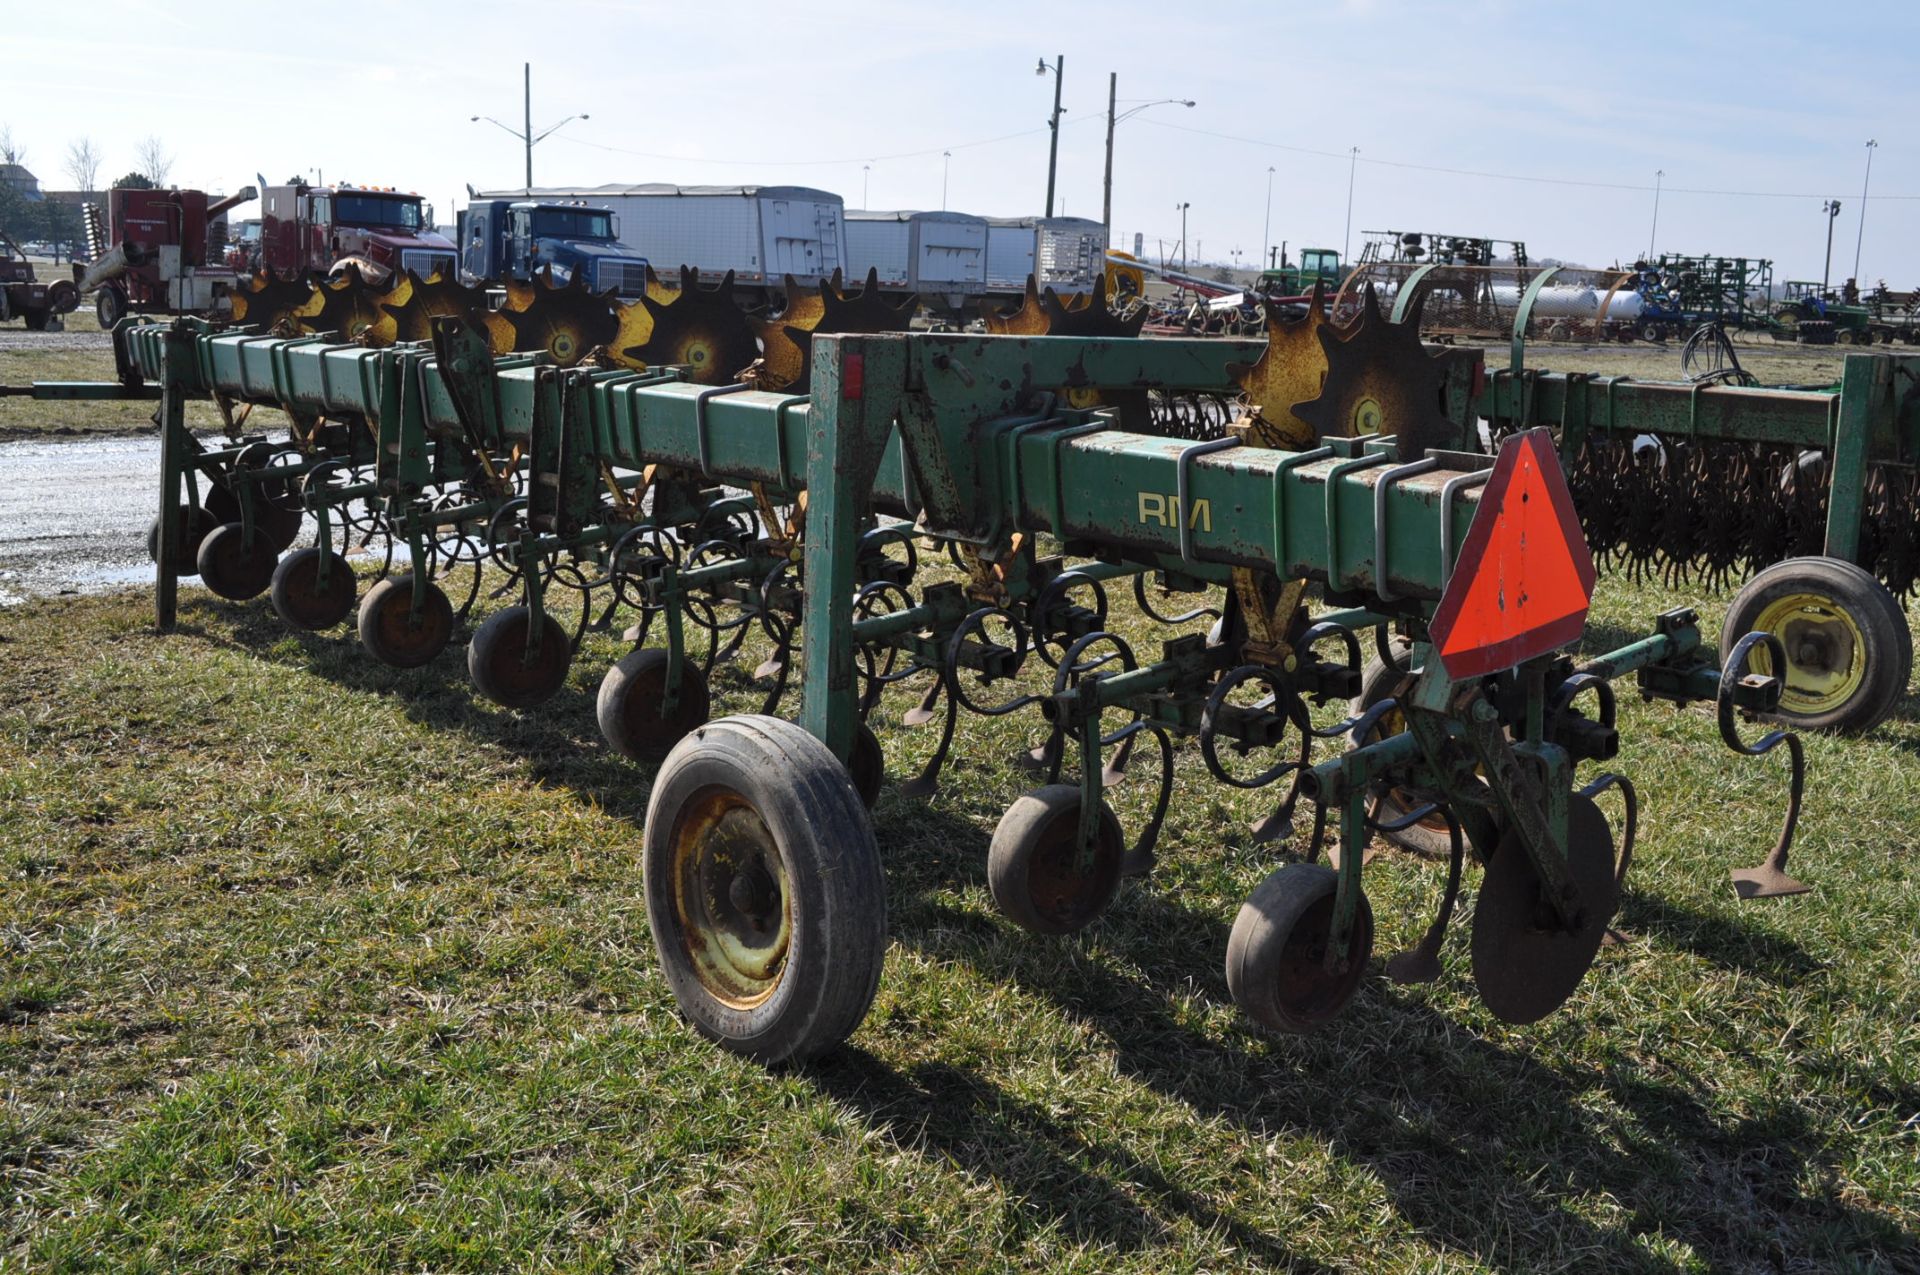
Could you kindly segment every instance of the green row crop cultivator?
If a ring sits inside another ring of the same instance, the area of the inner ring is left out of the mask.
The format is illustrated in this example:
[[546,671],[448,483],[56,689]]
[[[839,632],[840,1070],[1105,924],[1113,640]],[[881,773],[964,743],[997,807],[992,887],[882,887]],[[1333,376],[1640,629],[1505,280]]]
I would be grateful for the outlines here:
[[[1031,299],[1020,335],[907,334],[903,315],[829,289],[737,344],[724,297],[690,283],[628,311],[566,323],[538,289],[494,316],[460,305],[426,317],[429,340],[280,335],[187,322],[120,328],[121,385],[36,387],[42,395],[159,397],[164,442],[162,510],[154,531],[163,627],[193,536],[202,577],[229,596],[269,587],[282,618],[313,629],[344,621],[357,603],[349,550],[376,547],[388,568],[357,602],[362,644],[394,665],[433,659],[484,586],[515,599],[475,629],[467,660],[477,687],[503,704],[531,708],[561,687],[581,631],[622,621],[635,647],[602,680],[598,719],[612,747],[658,768],[643,839],[648,912],[665,973],[689,1018],[727,1046],[769,1061],[817,1054],[855,1030],[873,997],[886,944],[882,863],[867,810],[884,780],[869,717],[889,693],[913,698],[901,720],[938,740],[904,797],[934,792],[962,714],[1029,715],[1043,744],[1021,757],[1045,782],[1007,808],[989,848],[988,885],[1005,915],[1042,934],[1085,927],[1154,862],[1183,738],[1220,782],[1276,796],[1260,838],[1308,825],[1303,858],[1272,871],[1239,911],[1225,956],[1233,996],[1252,1017],[1279,1030],[1310,1030],[1340,1013],[1358,989],[1374,941],[1362,852],[1375,831],[1442,850],[1449,862],[1445,898],[1431,926],[1387,971],[1404,981],[1432,979],[1468,853],[1485,868],[1471,934],[1472,976],[1491,1010],[1516,1023],[1543,1017],[1573,993],[1601,943],[1631,857],[1638,798],[1626,776],[1576,773],[1617,753],[1614,679],[1667,702],[1715,701],[1727,745],[1751,756],[1787,746],[1791,787],[1783,833],[1762,867],[1734,874],[1746,896],[1802,890],[1784,871],[1805,780],[1799,740],[1785,730],[1744,741],[1739,715],[1778,715],[1796,632],[1743,634],[1715,661],[1689,610],[1669,611],[1642,640],[1575,660],[1594,572],[1572,513],[1592,465],[1569,492],[1547,420],[1577,456],[1608,435],[1565,404],[1639,404],[1639,390],[1553,390],[1567,378],[1485,376],[1477,351],[1432,355],[1370,302],[1352,325],[1274,318],[1265,341],[1142,340],[1104,309]],[[763,712],[710,721],[710,673],[753,647]],[[1137,752],[1159,763],[1145,820],[1128,831],[1106,798]],[[210,395],[229,413],[230,445],[205,449],[183,427],[186,400]],[[252,405],[284,408],[295,426],[284,442],[239,433]],[[1168,592],[1204,595],[1207,605],[1165,616]],[[1612,790],[1624,809],[1617,840],[1597,800]],[[1166,630],[1157,651],[1138,644],[1143,624]],[[1479,445],[1479,416],[1494,421],[1496,452]],[[285,553],[309,517],[318,543]],[[1313,707],[1352,702],[1340,722]],[[1338,855],[1318,861],[1333,824]]]

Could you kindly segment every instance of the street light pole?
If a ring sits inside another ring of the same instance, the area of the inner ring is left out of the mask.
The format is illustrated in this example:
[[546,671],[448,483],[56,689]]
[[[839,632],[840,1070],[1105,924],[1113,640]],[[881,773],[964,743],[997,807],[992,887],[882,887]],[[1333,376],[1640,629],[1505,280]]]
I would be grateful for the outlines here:
[[1270,256],[1270,236],[1271,204],[1275,167],[1270,165],[1267,169],[1268,178],[1266,200],[1266,210],[1263,222],[1263,231],[1261,256],[1264,260]]
[[1873,153],[1877,146],[1877,141],[1870,139],[1866,143],[1867,154],[1866,171],[1864,178],[1856,246],[1856,255],[1853,274],[1853,279],[1857,288],[1860,276],[1860,262],[1864,231],[1864,220],[1867,204],[1867,193],[1869,188]]
[[1061,101],[1063,80],[1064,55],[1057,55],[1056,65],[1049,68],[1042,57],[1037,62],[1036,75],[1044,76],[1051,69],[1055,78],[1055,92],[1053,109],[1049,122],[1051,136],[1045,216],[1051,218],[1054,213],[1057,166],[1059,117],[1062,113]]
[[1826,256],[1823,268],[1822,299],[1824,300],[1829,288],[1831,256],[1834,223],[1841,209],[1839,200],[1830,200],[1823,204],[1823,211],[1828,219]]
[[1181,263],[1181,270],[1184,275],[1187,269],[1187,211],[1190,206],[1189,202],[1183,202],[1178,205],[1182,218],[1182,228],[1180,245],[1182,254]]
[[1111,242],[1111,203],[1114,135],[1117,122],[1116,117],[1117,72],[1110,72],[1109,87],[1109,106],[1108,110],[1103,188],[1103,204],[1102,223],[1108,228],[1109,242]]
[[1165,99],[1147,102],[1134,106],[1127,112],[1115,115],[1117,84],[1117,73],[1110,73],[1110,94],[1105,161],[1106,165],[1103,201],[1103,223],[1111,229],[1111,201],[1114,142],[1116,125],[1153,106],[1177,104],[1190,108],[1196,103],[1189,99]]
[[1350,172],[1346,219],[1346,227],[1343,243],[1342,262],[1350,259],[1350,246],[1351,216],[1354,186],[1354,176],[1357,163],[1358,146],[1350,147]]
[[868,181],[871,165],[864,163],[862,167],[863,173],[862,200],[861,205],[862,209],[868,208],[868,192],[869,188]]
[[531,194],[533,173],[532,164],[533,146],[575,119],[590,119],[588,112],[567,116],[538,134],[531,129],[530,63],[523,63],[523,127],[517,131],[492,116],[470,115],[470,122],[487,121],[523,142],[525,190]]
[[948,180],[951,155],[950,151],[943,151],[943,173],[941,210],[946,211],[948,200]]
[[1656,170],[1656,188],[1647,259],[1650,265],[1654,259],[1660,198],[1664,175],[1664,170]]

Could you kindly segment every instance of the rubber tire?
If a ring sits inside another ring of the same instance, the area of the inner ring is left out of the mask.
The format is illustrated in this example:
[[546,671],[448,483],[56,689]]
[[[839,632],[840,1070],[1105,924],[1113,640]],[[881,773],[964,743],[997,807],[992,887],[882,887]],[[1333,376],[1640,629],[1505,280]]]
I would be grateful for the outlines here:
[[196,556],[197,569],[203,584],[216,595],[232,601],[245,601],[256,597],[267,590],[277,569],[279,553],[263,534],[255,533],[251,547],[245,546],[245,530],[239,522],[230,522],[214,528],[202,541]]
[[[198,575],[198,553],[203,541],[217,525],[206,511],[198,506],[175,505],[175,511],[184,519],[177,548],[176,573],[184,578]],[[157,515],[150,524],[148,538],[149,560],[158,563],[160,523]]]
[[96,298],[96,316],[100,329],[109,330],[127,313],[125,303],[116,289],[109,286],[100,289]]
[[[887,945],[885,881],[871,823],[846,770],[823,744],[798,726],[777,718],[744,715],[725,718],[697,729],[672,748],[656,777],[648,804],[642,847],[646,906],[663,973],[683,1012],[701,1034],[730,1050],[771,1066],[817,1057],[839,1045],[859,1027],[876,995]],[[672,846],[678,817],[692,799],[718,786],[744,798],[764,822],[787,869],[791,939],[782,975],[771,996],[748,1009],[728,1005],[702,986],[687,954],[682,924],[672,901]]]
[[1337,891],[1338,873],[1326,865],[1298,863],[1283,866],[1264,879],[1242,906],[1231,928],[1225,966],[1226,978],[1234,1000],[1248,1016],[1270,1029],[1293,1034],[1310,1033],[1341,1013],[1357,993],[1366,973],[1375,931],[1370,905],[1362,893],[1352,935],[1352,959],[1346,975],[1310,1004],[1282,1000],[1280,983],[1290,967],[1311,956],[1290,949],[1302,923],[1324,902],[1329,913]]
[[1077,822],[1082,790],[1075,784],[1052,784],[1019,797],[1006,811],[997,825],[989,849],[987,869],[989,890],[1000,912],[1030,932],[1046,935],[1070,934],[1088,926],[1107,910],[1118,892],[1122,879],[1126,847],[1119,823],[1110,806],[1101,801],[1102,860],[1094,865],[1095,876],[1083,905],[1068,912],[1043,910],[1036,900],[1033,878],[1042,833],[1059,818]]
[[394,668],[417,668],[429,663],[443,651],[451,639],[453,626],[452,608],[444,592],[429,582],[421,615],[412,618],[412,575],[403,573],[379,581],[361,598],[357,626],[361,643],[377,660]]
[[1796,592],[1815,592],[1832,599],[1849,613],[1859,629],[1865,647],[1866,669],[1861,686],[1851,698],[1825,713],[1805,714],[1782,711],[1771,719],[1798,729],[1862,734],[1882,722],[1906,692],[1912,671],[1913,641],[1905,610],[1880,581],[1855,564],[1834,558],[1814,556],[1784,560],[1760,571],[1737,592],[1727,612],[1720,639],[1720,658],[1724,663],[1758,617],[1776,598]]
[[847,769],[865,808],[871,811],[875,806],[885,779],[885,763],[883,750],[877,737],[865,721],[858,721]]
[[[1351,714],[1357,716],[1380,700],[1394,695],[1411,682],[1408,676],[1394,671],[1376,654],[1369,657],[1363,669],[1360,692],[1350,703]],[[1451,837],[1443,823],[1438,828],[1417,824],[1401,830],[1379,832],[1390,844],[1415,855],[1444,860],[1451,855]],[[1379,803],[1377,821],[1391,824],[1405,815],[1409,808],[1390,791]],[[1394,644],[1402,660],[1411,657],[1411,645],[1395,637]]]
[[275,569],[269,587],[270,602],[281,619],[290,626],[309,631],[330,629],[345,620],[353,611],[358,588],[351,565],[343,555],[329,550],[327,592],[321,593],[316,590],[317,569],[323,550],[316,546],[301,549],[283,558]]
[[647,728],[660,720],[653,706],[663,690],[669,655],[664,649],[649,647],[635,649],[610,668],[601,683],[596,700],[596,716],[602,736],[617,753],[633,761],[650,764],[662,761],[687,734],[708,722],[711,711],[710,692],[704,675],[692,662],[685,663],[678,705],[674,716],[657,732]]
[[565,683],[572,656],[571,641],[563,625],[549,613],[542,612],[539,662],[528,666],[523,660],[529,637],[530,613],[524,605],[515,605],[493,614],[475,630],[468,648],[468,670],[478,691],[503,707],[520,709],[533,707],[553,697]]

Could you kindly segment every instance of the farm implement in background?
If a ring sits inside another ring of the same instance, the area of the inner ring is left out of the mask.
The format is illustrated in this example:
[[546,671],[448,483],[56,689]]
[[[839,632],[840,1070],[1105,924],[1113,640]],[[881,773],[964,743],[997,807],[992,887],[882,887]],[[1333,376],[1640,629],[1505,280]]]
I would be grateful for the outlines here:
[[[1240,910],[1225,955],[1229,988],[1248,1014],[1276,1030],[1310,1031],[1342,1013],[1360,986],[1375,939],[1362,852],[1374,833],[1436,823],[1448,843],[1448,890],[1433,923],[1387,970],[1403,981],[1434,979],[1468,851],[1486,868],[1471,933],[1473,979],[1496,1015],[1530,1023],[1565,1002],[1593,961],[1631,860],[1638,796],[1625,775],[1577,773],[1618,753],[1613,681],[1629,675],[1649,698],[1716,703],[1725,742],[1747,755],[1786,746],[1792,766],[1786,825],[1766,864],[1736,877],[1745,896],[1800,891],[1784,871],[1805,778],[1799,740],[1780,730],[1746,742],[1736,719],[1778,710],[1781,682],[1749,669],[1759,654],[1784,664],[1780,638],[1756,633],[1716,663],[1689,610],[1669,611],[1646,638],[1579,660],[1565,650],[1582,636],[1594,573],[1549,434],[1526,430],[1490,454],[1446,447],[1470,426],[1479,355],[1434,356],[1372,305],[1344,328],[1311,311],[1254,343],[1057,334],[1062,324],[1117,321],[1044,308],[1047,336],[805,332],[807,392],[742,378],[704,384],[680,362],[625,368],[499,354],[470,314],[434,317],[431,342],[378,349],[178,323],[121,330],[124,385],[68,388],[69,396],[159,396],[164,433],[162,510],[191,509],[199,459],[183,422],[189,397],[270,404],[373,440],[371,472],[280,476],[318,520],[346,487],[410,549],[415,569],[376,584],[360,602],[360,636],[376,655],[444,647],[451,609],[424,565],[463,542],[520,596],[475,632],[468,663],[484,692],[531,705],[550,693],[572,650],[547,601],[573,572],[583,620],[627,609],[636,648],[601,683],[601,722],[615,748],[660,762],[642,849],[649,916],[665,974],[689,1019],[728,1047],[771,1063],[826,1051],[858,1027],[874,996],[887,943],[881,857],[867,808],[884,779],[869,722],[885,696],[919,693],[902,724],[939,728],[934,754],[901,795],[934,792],[961,713],[1029,716],[1045,743],[1022,758],[1045,782],[1011,804],[991,840],[987,877],[997,906],[1026,929],[1059,934],[1087,926],[1156,861],[1178,740],[1192,740],[1216,781],[1276,794],[1262,838],[1311,822],[1303,857],[1268,874]],[[764,713],[710,720],[706,672],[763,639]],[[1246,410],[1213,438],[1168,437],[1165,403],[1244,396]],[[1137,752],[1159,763],[1149,814],[1130,838],[1106,796]],[[171,623],[183,518],[159,520],[157,618]],[[1108,615],[1122,588],[1167,640],[1149,651]],[[1371,633],[1401,685],[1367,698],[1362,636]],[[1155,590],[1200,594],[1211,604],[1167,617],[1150,600]],[[1611,791],[1624,805],[1618,839],[1597,801]],[[1337,823],[1337,865],[1319,862],[1324,831]],[[245,497],[234,535],[261,535]],[[1336,724],[1312,708],[1360,699]],[[797,724],[771,716],[797,687]]]

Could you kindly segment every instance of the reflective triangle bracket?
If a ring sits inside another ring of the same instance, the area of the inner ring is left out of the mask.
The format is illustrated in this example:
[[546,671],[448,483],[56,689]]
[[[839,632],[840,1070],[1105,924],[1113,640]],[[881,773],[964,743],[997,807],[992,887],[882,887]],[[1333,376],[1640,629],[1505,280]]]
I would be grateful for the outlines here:
[[1461,680],[1501,671],[1571,643],[1582,634],[1595,583],[1595,568],[1549,431],[1542,427],[1509,437],[1501,449],[1428,632],[1449,678]]

